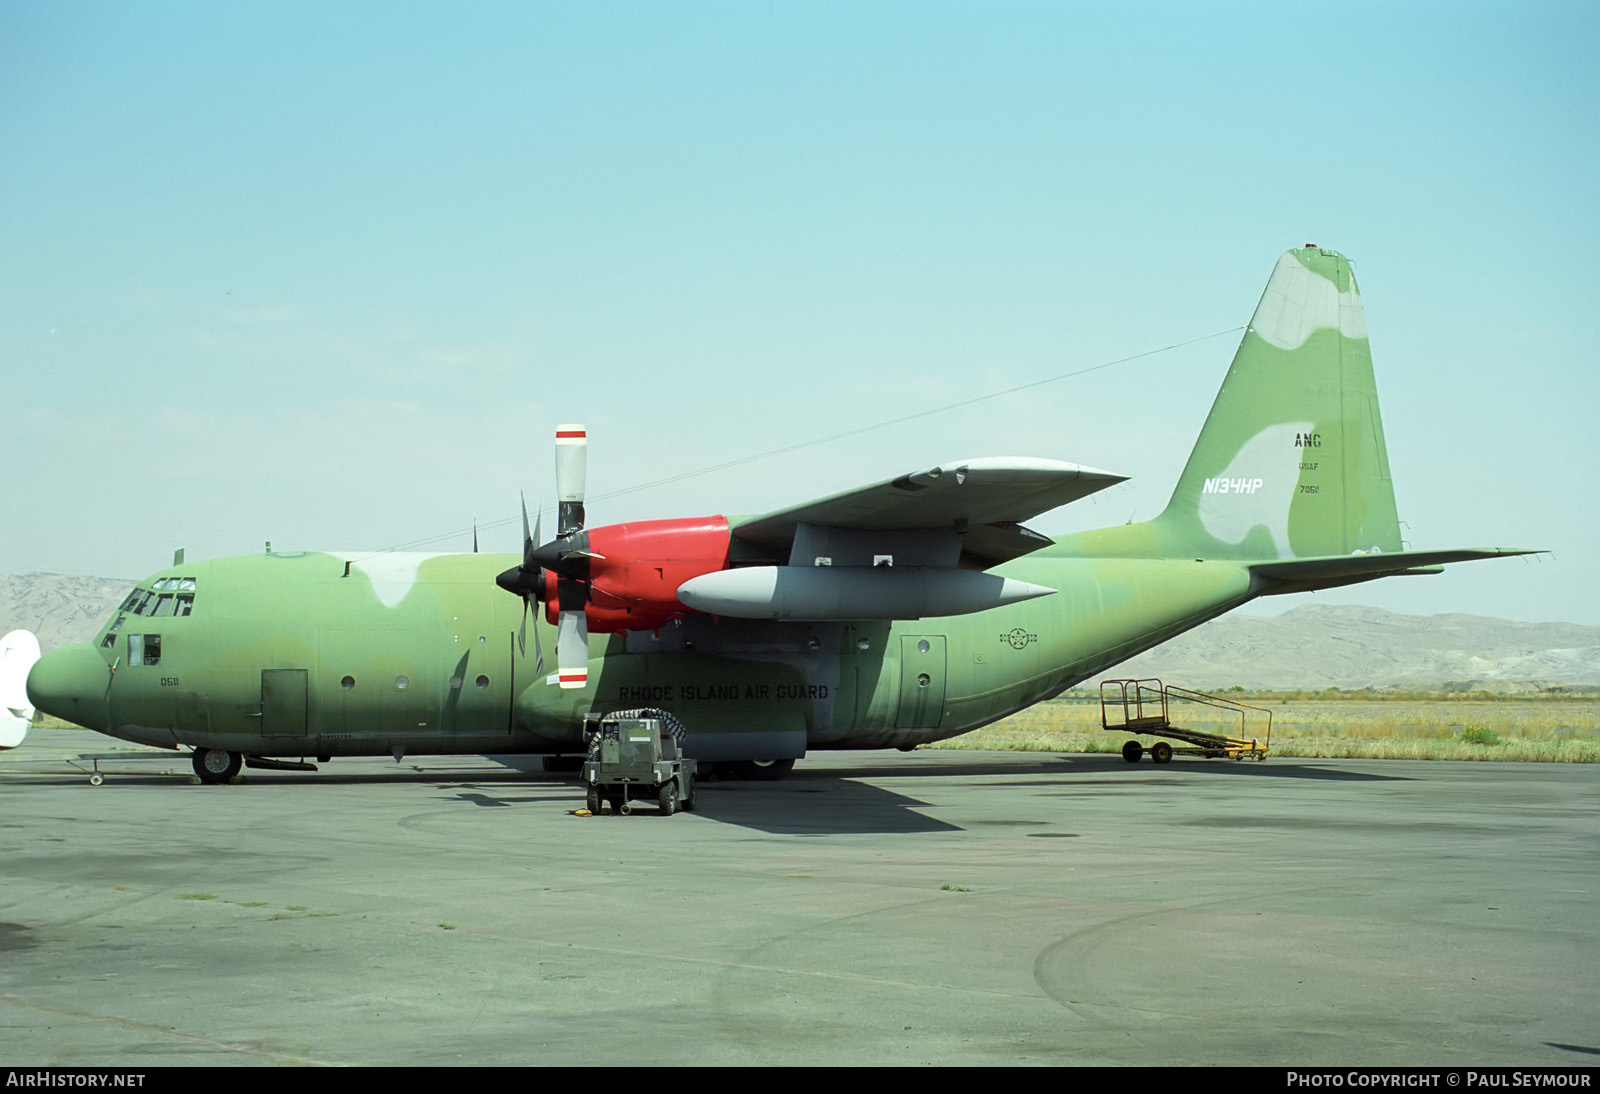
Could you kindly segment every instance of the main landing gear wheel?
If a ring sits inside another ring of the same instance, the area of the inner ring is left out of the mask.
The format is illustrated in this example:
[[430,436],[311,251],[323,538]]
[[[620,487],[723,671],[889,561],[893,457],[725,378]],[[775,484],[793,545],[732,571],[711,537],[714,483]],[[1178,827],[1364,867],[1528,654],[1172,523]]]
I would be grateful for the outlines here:
[[1164,741],[1155,743],[1150,750],[1152,762],[1159,764],[1169,763],[1172,758],[1173,752],[1171,745]]
[[218,749],[196,749],[191,757],[195,774],[204,783],[214,785],[227,783],[240,773],[242,765],[242,757],[240,753]]
[[725,765],[725,770],[735,778],[753,781],[777,781],[786,777],[792,772],[795,762],[793,758],[741,761]]
[[1130,740],[1123,745],[1121,752],[1123,759],[1129,763],[1138,763],[1144,751],[1139,741],[1135,740]]

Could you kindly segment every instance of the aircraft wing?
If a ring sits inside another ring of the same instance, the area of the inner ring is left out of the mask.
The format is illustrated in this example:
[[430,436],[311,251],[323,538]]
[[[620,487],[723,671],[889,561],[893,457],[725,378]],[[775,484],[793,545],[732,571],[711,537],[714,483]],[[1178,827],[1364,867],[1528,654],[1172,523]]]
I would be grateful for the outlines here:
[[766,549],[790,551],[792,564],[813,565],[812,551],[845,556],[834,564],[875,565],[873,557],[860,558],[863,550],[874,556],[900,554],[899,564],[959,566],[983,570],[1051,544],[1051,539],[1022,527],[1020,522],[1126,480],[1123,476],[1062,461],[1027,457],[987,457],[942,465],[735,523],[732,530],[736,538]]

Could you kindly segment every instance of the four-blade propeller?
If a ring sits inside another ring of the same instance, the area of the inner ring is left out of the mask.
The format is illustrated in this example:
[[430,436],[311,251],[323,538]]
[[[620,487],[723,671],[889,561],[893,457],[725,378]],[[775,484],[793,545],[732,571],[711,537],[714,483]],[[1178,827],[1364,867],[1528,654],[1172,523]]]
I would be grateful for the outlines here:
[[[498,586],[524,599],[524,612],[518,647],[525,653],[525,634],[528,614],[535,601],[554,599],[558,610],[557,677],[561,688],[584,688],[588,680],[588,637],[585,611],[590,597],[590,559],[604,557],[591,552],[584,526],[587,433],[582,425],[560,425],[556,433],[556,472],[558,503],[558,536],[548,544],[538,545],[539,523],[529,532],[525,498],[523,504],[524,546],[522,563],[497,575]],[[536,672],[542,671],[543,664],[537,626],[535,630]]]

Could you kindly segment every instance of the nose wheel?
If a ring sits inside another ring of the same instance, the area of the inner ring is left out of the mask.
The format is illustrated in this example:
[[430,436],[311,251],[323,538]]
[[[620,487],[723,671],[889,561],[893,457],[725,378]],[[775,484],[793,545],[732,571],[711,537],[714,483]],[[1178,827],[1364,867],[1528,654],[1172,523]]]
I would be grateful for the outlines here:
[[201,782],[210,785],[225,784],[238,775],[242,767],[242,757],[240,753],[218,749],[209,749],[201,748],[194,751],[192,758],[194,772]]

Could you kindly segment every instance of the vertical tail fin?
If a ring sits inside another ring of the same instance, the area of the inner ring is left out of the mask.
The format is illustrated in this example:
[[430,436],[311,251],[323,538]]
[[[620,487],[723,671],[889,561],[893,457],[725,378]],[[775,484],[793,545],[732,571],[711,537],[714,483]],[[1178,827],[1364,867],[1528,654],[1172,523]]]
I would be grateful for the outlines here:
[[1284,254],[1271,277],[1168,506],[1155,522],[1168,542],[1189,544],[1197,556],[1256,560],[1399,551],[1401,542],[1360,293],[1346,257],[1310,244]]

